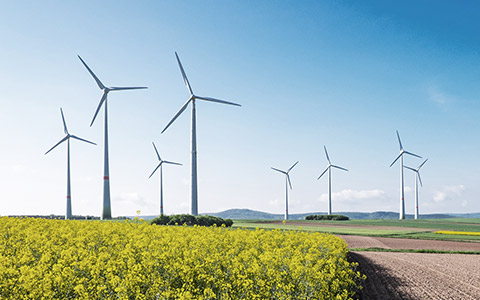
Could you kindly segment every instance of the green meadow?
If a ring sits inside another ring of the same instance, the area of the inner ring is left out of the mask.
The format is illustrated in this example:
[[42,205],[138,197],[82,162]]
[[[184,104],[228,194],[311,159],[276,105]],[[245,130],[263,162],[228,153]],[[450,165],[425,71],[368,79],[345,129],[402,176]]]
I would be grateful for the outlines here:
[[289,220],[284,223],[278,221],[264,220],[234,220],[233,228],[248,228],[253,229],[257,228],[272,229],[299,230],[321,232],[343,235],[353,235],[404,238],[440,240],[467,241],[480,241],[480,236],[449,235],[435,234],[434,231],[444,230],[480,232],[480,219],[471,219],[455,218],[453,219],[430,219],[408,220],[359,220],[337,221],[317,221],[295,220]]

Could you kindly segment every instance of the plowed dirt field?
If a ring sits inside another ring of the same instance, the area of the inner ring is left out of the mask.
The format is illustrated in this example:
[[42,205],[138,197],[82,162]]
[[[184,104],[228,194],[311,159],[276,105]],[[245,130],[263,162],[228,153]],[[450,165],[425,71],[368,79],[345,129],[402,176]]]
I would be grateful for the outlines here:
[[[480,300],[480,255],[454,254],[378,252],[350,252],[351,259],[358,262],[360,271],[367,276],[363,291],[358,295],[360,299],[464,299]],[[480,243],[470,243],[380,238],[371,237],[341,236],[353,245],[348,247],[362,248],[377,247],[391,249],[425,249],[444,250],[479,251]]]

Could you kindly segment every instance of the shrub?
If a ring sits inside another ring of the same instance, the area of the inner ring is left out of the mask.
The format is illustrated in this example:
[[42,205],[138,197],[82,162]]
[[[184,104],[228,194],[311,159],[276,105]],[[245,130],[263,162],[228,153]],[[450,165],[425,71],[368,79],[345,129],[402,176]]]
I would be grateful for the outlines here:
[[305,218],[307,220],[337,220],[341,221],[344,220],[348,220],[350,219],[346,216],[342,215],[310,215]]
[[202,226],[211,226],[215,225],[215,226],[219,227],[223,225],[227,227],[231,227],[233,225],[233,221],[230,219],[224,219],[217,217],[213,216],[203,215],[196,217],[192,215],[186,214],[182,214],[180,215],[173,215],[169,216],[165,215],[162,215],[152,220],[151,224],[162,225],[186,225],[191,226],[195,225]]

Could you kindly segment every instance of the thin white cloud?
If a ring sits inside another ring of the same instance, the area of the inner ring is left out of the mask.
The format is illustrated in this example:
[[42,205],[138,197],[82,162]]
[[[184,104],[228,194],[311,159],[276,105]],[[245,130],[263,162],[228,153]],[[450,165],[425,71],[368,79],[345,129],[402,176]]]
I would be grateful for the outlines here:
[[279,201],[278,199],[272,199],[274,200],[269,200],[268,205],[274,207],[278,207],[280,202]]
[[[377,199],[382,199],[386,193],[384,191],[376,189],[372,190],[361,190],[359,191],[355,190],[347,189],[339,192],[332,193],[332,198],[339,202],[345,202],[347,203],[355,200],[359,200],[370,199],[370,200]],[[328,202],[328,194],[322,194],[319,198],[319,202]]]
[[[433,196],[433,200],[438,203],[439,202],[447,201],[448,200],[452,200],[461,196],[465,190],[466,189],[464,185],[456,185],[454,186],[445,186],[439,191],[435,191]],[[462,204],[463,206],[463,201]]]
[[427,90],[430,100],[438,105],[442,106],[456,101],[455,97],[446,93],[442,91],[436,86],[430,86]]
[[152,205],[152,203],[146,201],[144,197],[137,193],[133,192],[131,193],[124,193],[119,196],[114,197],[113,201],[117,202],[121,202],[136,205],[143,207]]

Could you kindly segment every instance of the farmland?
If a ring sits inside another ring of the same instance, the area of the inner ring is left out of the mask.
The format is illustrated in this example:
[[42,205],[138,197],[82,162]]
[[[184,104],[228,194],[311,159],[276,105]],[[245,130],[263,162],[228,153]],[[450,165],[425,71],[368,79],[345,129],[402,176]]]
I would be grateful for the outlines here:
[[344,239],[348,244],[350,259],[359,263],[359,270],[368,277],[359,296],[364,299],[480,299],[480,289],[478,285],[480,278],[480,241],[479,236],[474,233],[480,233],[480,219],[457,219],[421,220],[362,220],[336,221],[273,221],[251,220],[236,222],[234,226],[241,226],[247,228],[281,228],[333,233]]
[[418,220],[359,220],[337,221],[300,221],[294,220],[284,223],[277,220],[236,220],[233,227],[274,229],[279,228],[297,230],[301,228],[302,230],[328,233],[340,235],[353,235],[418,239],[456,241],[480,241],[480,236],[450,235],[436,234],[435,231],[446,230],[453,230],[463,232],[480,232],[480,219],[445,219],[437,220],[422,219]]
[[346,244],[343,240],[332,235],[313,232],[270,230],[247,230],[218,227],[158,226],[147,223],[84,221],[0,218],[0,299],[7,299],[178,299],[351,299],[362,280],[361,274],[355,270],[357,264],[348,262]]

